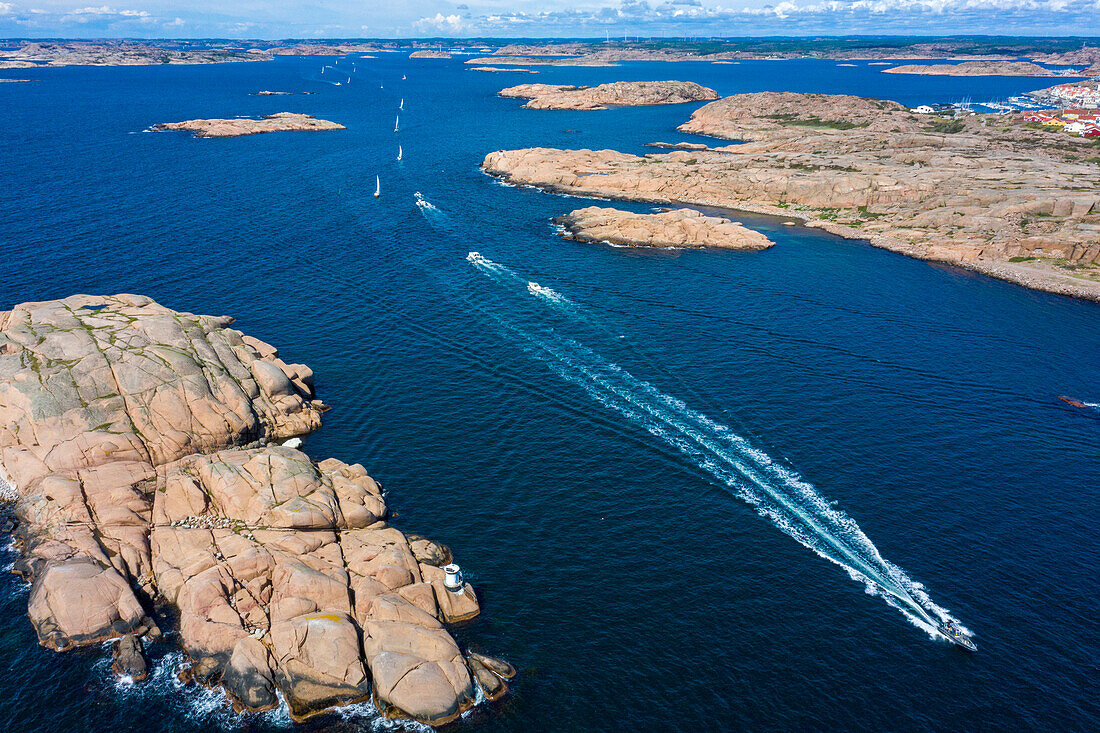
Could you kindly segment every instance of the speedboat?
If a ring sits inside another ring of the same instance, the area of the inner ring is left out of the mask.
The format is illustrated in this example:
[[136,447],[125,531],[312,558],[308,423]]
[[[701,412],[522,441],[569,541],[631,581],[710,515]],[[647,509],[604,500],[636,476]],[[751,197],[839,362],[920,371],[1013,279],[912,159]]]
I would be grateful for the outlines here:
[[977,646],[967,634],[953,621],[947,621],[940,624],[937,631],[949,641],[971,652],[977,651]]

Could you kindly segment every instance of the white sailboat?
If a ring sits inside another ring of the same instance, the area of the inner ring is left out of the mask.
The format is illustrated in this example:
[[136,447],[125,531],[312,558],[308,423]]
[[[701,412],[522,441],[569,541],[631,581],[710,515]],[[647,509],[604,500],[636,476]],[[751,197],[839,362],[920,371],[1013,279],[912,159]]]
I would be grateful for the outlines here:
[[376,176],[376,190],[374,194],[375,199],[380,197],[380,180],[379,176]]
[[399,149],[397,157],[397,161],[401,161],[403,158],[403,151],[401,146],[399,143]]
[[402,80],[406,80],[406,75],[403,75],[402,78]]
[[399,132],[399,115],[398,115],[395,120],[395,126],[394,131],[395,133]]
[[403,97],[400,101],[399,108],[399,110],[403,110]]

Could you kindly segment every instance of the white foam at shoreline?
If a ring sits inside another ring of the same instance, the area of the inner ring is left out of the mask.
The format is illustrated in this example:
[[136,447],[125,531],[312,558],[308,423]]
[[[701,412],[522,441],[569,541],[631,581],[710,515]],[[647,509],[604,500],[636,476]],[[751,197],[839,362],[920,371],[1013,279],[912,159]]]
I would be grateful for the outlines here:
[[19,496],[14,483],[8,475],[2,463],[0,463],[0,503],[7,502],[13,502],[17,500]]

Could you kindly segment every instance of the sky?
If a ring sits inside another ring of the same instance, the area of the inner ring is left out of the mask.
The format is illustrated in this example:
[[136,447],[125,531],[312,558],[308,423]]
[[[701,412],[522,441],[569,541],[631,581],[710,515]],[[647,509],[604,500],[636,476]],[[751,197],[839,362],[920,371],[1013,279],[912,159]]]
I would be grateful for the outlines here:
[[85,0],[0,0],[0,38],[64,37],[69,38],[135,37],[146,38],[282,38],[551,37],[659,36],[680,37],[903,34],[930,35],[960,34],[1100,36],[1100,0],[263,0],[119,0],[98,7]]

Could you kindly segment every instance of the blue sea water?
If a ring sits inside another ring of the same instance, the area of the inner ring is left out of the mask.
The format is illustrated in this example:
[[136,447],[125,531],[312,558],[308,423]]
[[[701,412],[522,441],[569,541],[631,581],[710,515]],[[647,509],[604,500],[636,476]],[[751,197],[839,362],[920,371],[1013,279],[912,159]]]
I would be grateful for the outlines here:
[[[483,616],[457,633],[462,643],[510,659],[521,671],[509,697],[468,714],[455,730],[1088,730],[1096,723],[1100,584],[1096,573],[1100,410],[1070,408],[1057,395],[1100,403],[1100,306],[1025,289],[958,269],[921,262],[764,216],[737,216],[778,243],[767,252],[645,251],[563,241],[548,220],[586,202],[497,184],[477,169],[490,150],[538,145],[648,152],[647,141],[701,140],[674,131],[696,105],[585,112],[530,111],[494,95],[503,85],[676,78],[701,82],[725,94],[763,90],[853,93],[915,104],[1003,98],[1047,84],[1037,79],[895,76],[862,62],[630,63],[618,68],[544,68],[539,75],[477,73],[454,61],[420,61],[383,53],[376,59],[294,58],[223,66],[33,69],[5,73],[34,81],[0,86],[6,121],[0,170],[0,307],[77,293],[140,292],[176,309],[237,316],[239,327],[315,368],[319,393],[334,408],[305,446],[312,455],[361,462],[388,487],[396,525],[449,543],[483,599]],[[25,615],[26,589],[11,575],[0,580],[0,691],[7,730],[278,730],[292,727],[283,712],[241,718],[227,711],[216,694],[173,682],[179,656],[169,640],[151,649],[156,673],[144,686],[113,682],[103,648],[58,654],[39,648]],[[159,121],[301,111],[348,125],[347,131],[210,140],[142,131]],[[904,595],[929,614],[955,617],[976,635],[976,655],[933,640]],[[368,706],[316,719],[303,730],[385,728]],[[317,92],[309,96],[250,96],[260,89]]]

